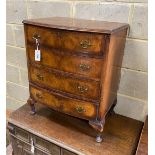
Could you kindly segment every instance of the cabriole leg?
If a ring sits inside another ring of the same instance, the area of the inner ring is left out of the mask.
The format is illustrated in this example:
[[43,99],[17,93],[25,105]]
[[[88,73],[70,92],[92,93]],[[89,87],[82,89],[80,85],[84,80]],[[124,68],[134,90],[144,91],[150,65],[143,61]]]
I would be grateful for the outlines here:
[[103,140],[102,132],[103,132],[105,122],[105,118],[102,118],[104,119],[100,121],[94,120],[96,121],[89,121],[89,125],[91,125],[97,132],[98,133],[96,137],[96,142],[101,143]]
[[30,114],[33,115],[36,113],[35,106],[35,102],[30,96],[28,100],[27,101],[27,103],[30,105],[31,109]]

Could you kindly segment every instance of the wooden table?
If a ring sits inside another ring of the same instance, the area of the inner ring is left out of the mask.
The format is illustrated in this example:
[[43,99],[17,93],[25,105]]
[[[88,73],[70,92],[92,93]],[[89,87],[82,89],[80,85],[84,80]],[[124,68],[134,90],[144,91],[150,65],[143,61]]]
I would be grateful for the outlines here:
[[104,132],[103,131],[104,141],[101,143],[96,143],[94,138],[96,134],[92,128],[88,124],[86,121],[71,117],[54,111],[42,105],[37,104],[36,108],[37,110],[37,114],[33,116],[29,114],[30,108],[28,105],[25,105],[16,111],[12,113],[11,117],[9,120],[9,122],[36,135],[57,145],[61,147],[71,151],[78,154],[85,155],[133,155],[135,154],[139,139],[143,124],[142,122],[116,114],[112,115],[108,117],[106,122]]
[[6,120],[8,120],[12,112],[12,110],[8,109],[6,109]]

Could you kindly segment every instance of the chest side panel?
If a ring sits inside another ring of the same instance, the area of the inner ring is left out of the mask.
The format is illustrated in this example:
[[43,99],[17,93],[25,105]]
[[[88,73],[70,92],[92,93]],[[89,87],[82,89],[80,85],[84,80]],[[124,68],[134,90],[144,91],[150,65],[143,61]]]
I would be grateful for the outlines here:
[[105,58],[105,64],[106,62],[105,68],[101,68],[105,70],[102,71],[102,82],[101,80],[102,86],[101,101],[99,111],[99,117],[100,119],[104,117],[106,117],[105,116],[110,108],[117,98],[117,92],[119,87],[121,71],[122,62],[124,53],[125,41],[126,41],[127,29],[125,29],[123,30],[111,35],[109,39],[109,43],[108,47],[106,51]]

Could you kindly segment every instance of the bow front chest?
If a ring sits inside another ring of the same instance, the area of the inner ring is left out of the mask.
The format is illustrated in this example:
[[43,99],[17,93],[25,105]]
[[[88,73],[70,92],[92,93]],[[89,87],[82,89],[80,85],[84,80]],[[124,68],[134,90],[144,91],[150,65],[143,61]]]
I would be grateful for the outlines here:
[[[24,20],[25,40],[26,44],[27,60],[29,83],[30,98],[27,100],[31,107],[31,113],[35,114],[35,104],[38,102],[46,105],[57,111],[76,117],[83,119],[88,120],[89,124],[100,133],[103,131],[106,116],[113,108],[117,100],[117,93],[120,77],[120,72],[124,50],[125,43],[128,26],[128,24],[119,23],[77,19],[57,17],[50,18],[46,18],[30,20]],[[101,136],[97,136],[95,141],[100,142],[102,141]]]

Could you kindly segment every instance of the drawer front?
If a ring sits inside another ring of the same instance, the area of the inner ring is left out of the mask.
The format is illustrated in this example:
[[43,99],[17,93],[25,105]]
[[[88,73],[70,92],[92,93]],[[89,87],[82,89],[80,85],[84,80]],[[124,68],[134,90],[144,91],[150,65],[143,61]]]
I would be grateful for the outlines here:
[[[58,154],[53,154],[42,151],[38,149],[35,149],[35,154],[33,155],[56,155]],[[33,153],[29,154],[32,155],[32,154]]]
[[78,155],[74,153],[64,149],[61,150],[61,155]]
[[62,49],[73,52],[80,52],[90,54],[102,55],[105,45],[105,36],[101,34],[88,33],[80,32],[63,31],[61,35],[61,43]]
[[30,151],[31,147],[30,144],[25,143],[25,142],[18,139],[11,135],[11,139],[12,145],[14,151],[14,155],[31,155],[32,153]]
[[58,48],[60,46],[59,43],[59,31],[55,30],[56,29],[51,29],[47,28],[34,26],[28,25],[26,25],[26,31],[27,41],[32,44],[35,45],[36,45],[35,38],[39,38],[38,39],[40,46],[44,46],[42,45],[48,46],[54,48]]
[[23,141],[30,142],[30,140],[29,133],[27,131],[23,130],[22,129],[17,127],[15,131],[15,133],[16,137],[23,140]]
[[55,110],[60,111],[67,114],[81,118],[86,119],[96,118],[96,105],[89,102],[79,100],[71,98],[70,98],[56,94],[51,92],[49,93],[47,90],[39,88],[32,86],[30,86],[30,93],[32,98],[38,102],[42,103],[50,107]]
[[[31,154],[40,155],[53,155],[53,154],[52,152],[47,152],[37,148],[34,146],[34,153],[31,152],[31,147],[30,143],[26,143],[23,141],[18,139],[13,136],[11,136],[11,140],[13,149],[14,151],[14,155],[33,155]],[[60,155],[60,150],[58,154],[54,154],[54,155]]]
[[58,147],[58,146],[43,139],[39,137],[35,136],[35,146],[40,149],[50,153],[53,155],[60,155],[60,147]]
[[58,51],[54,51],[54,50],[42,47],[40,48],[41,52],[41,61],[35,61],[35,56],[34,52],[35,50],[35,46],[28,46],[28,52],[29,60],[34,63],[36,64],[43,65],[49,67],[51,67],[55,69],[60,70],[67,72],[84,75],[84,76],[89,77],[100,79],[100,77],[102,65],[103,60],[102,59],[98,59],[92,58],[84,57],[69,55],[64,54]]
[[30,77],[31,81],[36,83],[37,84],[41,84],[49,88],[52,88],[58,91],[61,91],[65,93],[69,93],[73,95],[76,95],[82,97],[89,98],[87,99],[99,100],[100,92],[100,87],[99,82],[98,82],[91,80],[92,81],[84,80],[80,80],[76,78],[68,76],[59,72],[56,72],[51,70],[47,70],[30,66],[29,68],[30,72]]
[[106,43],[106,35],[93,33],[80,32],[68,31],[64,31],[57,29],[53,29],[35,26],[30,25],[26,25],[26,35],[28,43],[35,45],[36,41],[35,38],[37,38],[41,47],[42,46],[51,47],[55,49],[59,48],[59,50],[64,51],[70,53],[83,53],[92,55],[96,55],[100,56],[103,55]]

